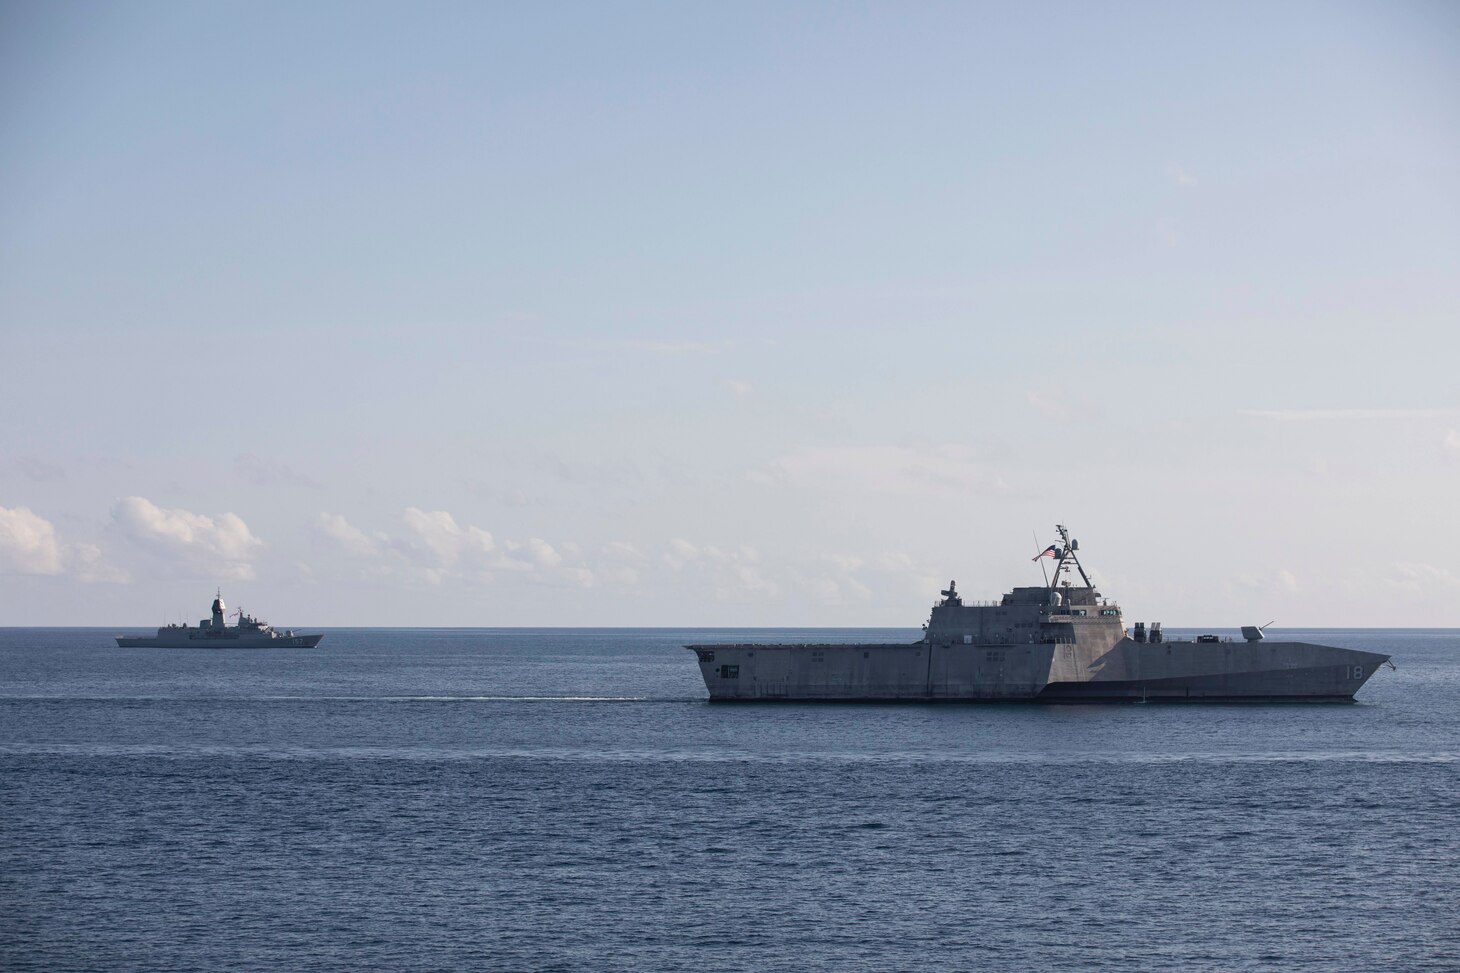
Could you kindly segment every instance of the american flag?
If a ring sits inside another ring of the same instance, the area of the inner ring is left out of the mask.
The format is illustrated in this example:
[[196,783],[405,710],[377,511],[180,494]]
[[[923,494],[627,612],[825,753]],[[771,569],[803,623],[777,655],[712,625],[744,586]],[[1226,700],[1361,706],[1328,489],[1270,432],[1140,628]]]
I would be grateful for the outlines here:
[[1042,552],[1030,560],[1036,561],[1044,557],[1050,557],[1058,559],[1061,555],[1060,549],[1055,545],[1051,545]]

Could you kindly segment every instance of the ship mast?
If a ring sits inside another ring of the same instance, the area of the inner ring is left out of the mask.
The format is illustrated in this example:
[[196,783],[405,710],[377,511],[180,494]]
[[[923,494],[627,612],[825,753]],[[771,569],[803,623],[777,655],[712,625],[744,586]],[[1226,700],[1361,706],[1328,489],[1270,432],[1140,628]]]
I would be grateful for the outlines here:
[[1058,560],[1049,585],[1052,591],[1060,585],[1062,575],[1068,572],[1071,563],[1078,572],[1086,587],[1094,588],[1093,584],[1084,570],[1077,556],[1078,546],[1078,541],[1070,538],[1068,529],[1063,525],[1056,525],[1056,529],[1063,543],[1058,552]]

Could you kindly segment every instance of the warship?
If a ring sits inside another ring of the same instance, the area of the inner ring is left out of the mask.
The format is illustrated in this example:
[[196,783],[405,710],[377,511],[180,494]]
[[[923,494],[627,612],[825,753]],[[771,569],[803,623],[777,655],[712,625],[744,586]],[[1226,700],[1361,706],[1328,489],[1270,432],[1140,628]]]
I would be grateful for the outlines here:
[[711,701],[1023,701],[1048,702],[1185,701],[1195,702],[1348,702],[1381,665],[1392,664],[1388,655],[1309,643],[1268,640],[1261,625],[1242,626],[1242,642],[1203,634],[1190,639],[1167,638],[1160,623],[1137,622],[1128,632],[1119,605],[1098,592],[1078,559],[1079,544],[1062,524],[1055,526],[1061,542],[1049,546],[1032,560],[1053,559],[1054,568],[1045,585],[1014,588],[997,602],[965,604],[952,581],[932,610],[921,641],[893,644],[697,644],[684,646],[695,652]]
[[323,634],[297,635],[293,630],[279,631],[238,609],[238,622],[234,627],[227,626],[225,619],[226,608],[219,588],[211,609],[211,618],[200,620],[196,627],[184,625],[167,625],[158,629],[155,637],[119,635],[115,637],[118,647],[253,648],[312,647],[323,639]]

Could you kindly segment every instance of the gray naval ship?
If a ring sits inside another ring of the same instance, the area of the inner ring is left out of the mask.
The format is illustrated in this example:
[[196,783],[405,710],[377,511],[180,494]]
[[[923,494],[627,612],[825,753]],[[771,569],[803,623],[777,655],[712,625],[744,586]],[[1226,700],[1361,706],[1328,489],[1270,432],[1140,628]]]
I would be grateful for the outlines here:
[[933,609],[921,641],[899,644],[700,644],[685,646],[695,652],[712,701],[1025,701],[1048,702],[1151,701],[1233,702],[1240,701],[1349,701],[1389,656],[1310,643],[1266,640],[1262,626],[1242,626],[1243,642],[1203,634],[1192,640],[1166,639],[1159,623],[1138,623],[1127,633],[1120,606],[1097,591],[1078,559],[1079,546],[1059,524],[1060,541],[1033,559],[1054,559],[1053,577],[1043,586],[1014,588],[998,602],[965,604],[952,582]]
[[220,588],[212,605],[211,618],[200,620],[197,627],[182,625],[168,625],[158,629],[156,637],[138,636],[115,636],[118,647],[251,648],[314,647],[324,635],[296,635],[293,630],[279,631],[239,610],[237,625],[230,627],[225,624],[225,608]]

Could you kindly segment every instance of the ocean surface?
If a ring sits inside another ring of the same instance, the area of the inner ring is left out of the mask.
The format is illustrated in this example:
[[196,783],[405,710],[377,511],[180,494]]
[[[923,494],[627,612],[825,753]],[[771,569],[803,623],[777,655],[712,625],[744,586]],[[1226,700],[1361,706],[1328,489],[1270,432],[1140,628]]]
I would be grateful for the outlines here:
[[120,650],[101,629],[0,629],[0,969],[11,971],[327,970],[331,971],[1436,970],[1460,970],[1460,630],[1284,630],[1276,635],[1392,654],[1398,670],[1381,669],[1351,705],[709,705],[688,641],[914,640],[916,630],[339,629],[314,650]]

